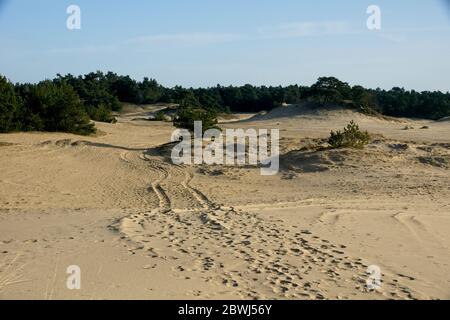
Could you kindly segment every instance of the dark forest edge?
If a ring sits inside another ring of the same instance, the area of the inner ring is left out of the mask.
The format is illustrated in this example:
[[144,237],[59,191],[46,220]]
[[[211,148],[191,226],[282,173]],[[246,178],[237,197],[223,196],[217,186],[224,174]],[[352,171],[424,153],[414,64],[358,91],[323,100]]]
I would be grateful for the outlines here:
[[106,73],[96,72],[76,77],[72,75],[57,75],[56,79],[43,81],[36,84],[13,84],[4,77],[0,75],[0,132],[32,131],[65,132],[84,135],[93,134],[96,129],[91,120],[112,123],[116,121],[112,113],[121,110],[122,103],[130,103],[139,105],[161,103],[172,103],[180,105],[179,109],[183,112],[195,110],[212,114],[236,112],[253,112],[268,111],[284,103],[297,104],[306,101],[315,102],[318,107],[330,104],[336,104],[370,114],[380,114],[397,117],[421,118],[435,120],[450,116],[450,93],[424,91],[419,92],[396,87],[390,90],[368,89],[358,86],[352,86],[333,77],[323,77],[310,87],[297,85],[269,87],[264,86],[256,87],[248,84],[240,87],[219,85],[215,87],[194,89],[180,87],[166,88],[153,79],[145,78],[139,82],[127,76],[121,76],[111,72]]

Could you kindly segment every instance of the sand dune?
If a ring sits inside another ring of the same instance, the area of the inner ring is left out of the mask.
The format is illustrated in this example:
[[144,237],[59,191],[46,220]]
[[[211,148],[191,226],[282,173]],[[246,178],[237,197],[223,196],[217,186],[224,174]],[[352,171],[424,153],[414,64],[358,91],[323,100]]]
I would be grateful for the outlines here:
[[[314,111],[295,106],[288,106],[247,119],[248,115],[235,117],[240,121],[226,121],[221,126],[229,128],[281,128],[281,171],[276,177],[262,177],[257,167],[197,166],[178,166],[167,161],[167,149],[159,147],[169,141],[173,128],[169,123],[132,121],[158,109],[129,110],[120,116],[118,125],[97,124],[101,133],[95,138],[53,133],[24,133],[0,135],[0,298],[43,299],[229,299],[416,299],[449,298],[450,229],[450,123],[373,117],[341,109]],[[363,150],[321,150],[316,148],[331,131],[340,128],[353,119],[374,135],[373,141]],[[66,267],[79,264],[82,271],[82,291],[66,289]],[[384,274],[380,291],[367,291],[367,268],[370,264],[379,266]]]

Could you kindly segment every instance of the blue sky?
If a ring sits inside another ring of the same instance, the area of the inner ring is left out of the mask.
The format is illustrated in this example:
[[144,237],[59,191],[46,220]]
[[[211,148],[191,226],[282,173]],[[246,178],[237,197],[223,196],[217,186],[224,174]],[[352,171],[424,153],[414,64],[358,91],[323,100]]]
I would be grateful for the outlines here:
[[[76,75],[98,70],[128,74],[137,79],[148,76],[167,86],[180,85],[192,87],[249,83],[259,85],[311,84],[320,76],[335,76],[351,84],[387,88],[402,86],[409,89],[450,91],[450,10],[445,4],[446,0],[375,0],[371,1],[353,0],[321,0],[311,1],[289,0],[190,0],[132,0],[128,1],[84,0],[0,0],[0,72],[14,82],[33,82],[53,77],[58,73],[71,73]],[[69,31],[66,27],[66,8],[72,4],[80,5],[82,15],[82,30]],[[381,31],[369,31],[366,26],[367,6],[375,4],[381,8],[382,26]]]

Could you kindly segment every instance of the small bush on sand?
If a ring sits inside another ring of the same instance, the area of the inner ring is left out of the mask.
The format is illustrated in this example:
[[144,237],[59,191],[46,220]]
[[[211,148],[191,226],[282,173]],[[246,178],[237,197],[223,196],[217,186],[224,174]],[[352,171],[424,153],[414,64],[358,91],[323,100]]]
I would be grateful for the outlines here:
[[88,106],[87,105],[86,110],[91,119],[95,121],[109,123],[117,123],[117,119],[112,115],[112,112],[107,106],[103,104],[99,104],[99,106],[98,107]]
[[164,112],[162,111],[160,111],[156,113],[154,119],[152,120],[157,121],[167,121],[167,118]]
[[366,131],[361,131],[358,125],[352,120],[343,131],[335,131],[337,132],[332,131],[328,141],[331,147],[335,149],[340,148],[356,148],[361,149],[369,143],[370,137],[369,133]]
[[207,110],[196,108],[189,107],[187,108],[181,108],[176,115],[174,121],[174,126],[178,128],[187,129],[192,132],[194,131],[194,121],[202,121],[202,128],[203,132],[204,132],[210,129],[217,129],[217,116],[214,112]]

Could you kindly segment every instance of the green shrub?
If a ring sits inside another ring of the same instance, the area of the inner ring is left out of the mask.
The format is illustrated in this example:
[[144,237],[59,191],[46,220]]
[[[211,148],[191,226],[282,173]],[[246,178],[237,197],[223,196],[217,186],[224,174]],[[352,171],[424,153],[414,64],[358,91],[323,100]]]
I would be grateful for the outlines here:
[[198,108],[192,108],[181,108],[176,115],[173,122],[175,127],[183,129],[187,129],[192,132],[194,131],[194,121],[202,121],[202,128],[203,132],[204,132],[210,129],[217,128],[217,117],[216,113],[211,111]]
[[91,123],[83,105],[74,89],[68,84],[64,82],[56,83],[49,81],[44,81],[30,88],[30,93],[27,98],[20,118],[22,130],[33,130],[55,132],[65,132],[84,135],[88,135],[95,132],[95,125]]
[[165,113],[162,111],[158,111],[160,112],[157,112],[153,120],[156,121],[166,121],[167,119]]
[[332,148],[336,149],[339,148],[356,148],[361,149],[370,142],[370,134],[366,131],[364,132],[360,130],[359,126],[352,120],[343,131],[335,131],[337,132],[332,131],[328,142]]
[[91,119],[95,121],[109,123],[115,123],[117,122],[116,118],[112,115],[112,111],[106,106],[103,104],[101,104],[97,107],[90,106],[86,107],[86,110]]

